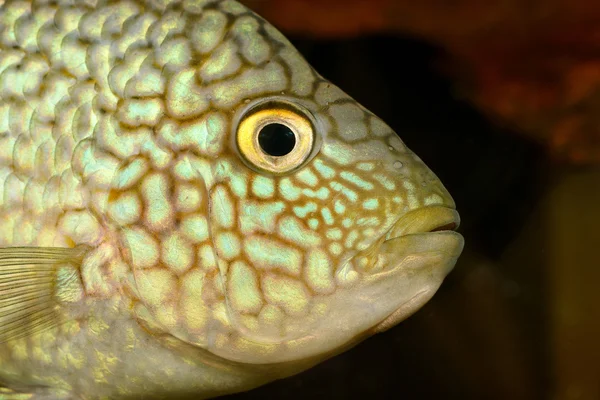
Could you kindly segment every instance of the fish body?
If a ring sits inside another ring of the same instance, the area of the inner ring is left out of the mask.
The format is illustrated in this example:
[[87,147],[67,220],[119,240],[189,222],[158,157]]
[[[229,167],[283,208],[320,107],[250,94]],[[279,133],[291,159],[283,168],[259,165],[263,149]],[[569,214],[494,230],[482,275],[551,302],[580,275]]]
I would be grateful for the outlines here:
[[157,398],[188,395],[201,399],[246,390],[305,369],[408,317],[433,295],[462,252],[462,236],[452,231],[459,223],[453,200],[438,179],[387,125],[317,73],[276,29],[239,3],[227,0],[164,1],[0,1],[0,371],[0,396],[79,399]]

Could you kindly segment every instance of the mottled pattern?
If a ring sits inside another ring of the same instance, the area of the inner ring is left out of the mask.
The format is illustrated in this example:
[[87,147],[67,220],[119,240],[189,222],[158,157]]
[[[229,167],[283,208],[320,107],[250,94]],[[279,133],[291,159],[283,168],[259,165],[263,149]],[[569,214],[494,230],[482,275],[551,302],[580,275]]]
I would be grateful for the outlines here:
[[[40,334],[0,344],[0,382],[25,392],[29,386],[48,387],[53,396],[115,397],[132,394],[196,391],[204,396],[250,388],[280,376],[299,371],[359,336],[425,289],[435,290],[459,254],[441,249],[427,263],[445,265],[426,274],[405,273],[399,278],[386,278],[402,259],[412,264],[410,247],[395,259],[376,256],[389,229],[405,213],[428,206],[455,206],[438,179],[403,144],[389,127],[311,69],[285,38],[267,23],[234,1],[198,1],[174,2],[6,2],[0,10],[0,246],[90,246],[79,271],[81,298],[60,301],[58,311],[66,322]],[[318,139],[310,159],[293,172],[279,176],[258,172],[241,160],[235,145],[236,123],[254,102],[265,98],[293,102],[308,110],[315,119]],[[295,361],[296,366],[276,367],[282,361]],[[164,333],[174,336],[167,345]]]

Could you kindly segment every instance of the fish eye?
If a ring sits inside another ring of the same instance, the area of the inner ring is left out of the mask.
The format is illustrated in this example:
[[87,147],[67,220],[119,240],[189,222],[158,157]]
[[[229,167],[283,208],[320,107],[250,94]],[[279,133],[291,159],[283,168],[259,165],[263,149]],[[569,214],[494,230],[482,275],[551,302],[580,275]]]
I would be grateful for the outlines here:
[[294,171],[303,165],[310,156],[315,145],[315,126],[309,112],[302,107],[282,101],[263,103],[251,108],[244,114],[238,124],[235,132],[237,149],[244,160],[249,166],[264,172],[280,175]]

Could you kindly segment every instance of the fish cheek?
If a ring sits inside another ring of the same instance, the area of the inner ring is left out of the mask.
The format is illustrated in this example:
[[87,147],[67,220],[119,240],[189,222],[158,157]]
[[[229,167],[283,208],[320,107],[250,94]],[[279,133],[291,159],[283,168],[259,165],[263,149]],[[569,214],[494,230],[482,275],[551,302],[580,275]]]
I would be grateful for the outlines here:
[[322,358],[341,348],[365,329],[353,317],[367,306],[354,310],[347,303],[361,304],[360,295],[361,275],[351,261],[361,245],[368,247],[391,221],[382,217],[382,210],[392,206],[384,201],[382,189],[370,190],[372,183],[368,180],[371,164],[360,165],[365,171],[358,170],[351,174],[342,170],[326,157],[318,157],[293,174],[281,177],[270,177],[254,173],[243,173],[237,168],[229,169],[228,179],[219,179],[209,193],[210,230],[225,298],[225,309],[218,316],[221,325],[211,325],[213,338],[208,349],[221,357],[247,363],[269,363]]
[[305,281],[307,259],[316,260],[324,251],[309,253],[307,248],[321,245],[321,238],[292,212],[293,204],[281,194],[284,189],[289,189],[289,179],[272,177],[252,173],[244,175],[245,191],[241,191],[233,176],[216,185],[211,191],[209,204],[211,233],[226,298],[227,316],[234,331],[242,337],[264,343],[278,344],[296,331],[288,326],[288,320],[301,318],[309,313],[312,301],[313,289]]
[[209,228],[209,194],[206,188],[205,177],[195,165],[193,156],[182,154],[167,168],[155,168],[148,159],[141,157],[123,164],[115,176],[107,202],[107,217],[115,229],[124,263],[131,269],[133,292],[137,298],[135,312],[141,323],[153,331],[168,332],[180,339],[198,346],[207,347],[209,327],[215,323],[216,315],[224,309],[224,295]]

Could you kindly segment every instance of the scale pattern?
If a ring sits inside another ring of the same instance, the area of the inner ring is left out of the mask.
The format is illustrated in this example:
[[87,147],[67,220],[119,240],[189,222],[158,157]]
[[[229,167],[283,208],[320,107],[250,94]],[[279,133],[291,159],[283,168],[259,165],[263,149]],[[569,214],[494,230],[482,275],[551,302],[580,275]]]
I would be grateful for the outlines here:
[[[276,353],[288,350],[277,343],[259,346],[244,337],[291,337],[329,312],[327,297],[365,276],[386,271],[370,251],[402,213],[429,205],[455,206],[440,182],[385,124],[311,69],[286,39],[265,21],[234,1],[207,1],[157,2],[7,1],[0,9],[0,246],[21,245],[71,247],[84,244],[92,248],[81,267],[82,291],[88,302],[109,302],[114,309],[126,305],[148,326],[203,348],[220,349],[236,348],[243,353]],[[250,101],[268,96],[286,96],[308,108],[322,124],[320,152],[298,172],[282,177],[264,176],[243,165],[234,148],[232,137],[235,117]],[[33,358],[55,373],[85,367],[82,358],[96,359],[90,374],[99,383],[117,370],[119,351],[91,354],[64,343],[62,355],[41,353],[31,340],[22,340],[9,352],[10,365]],[[108,335],[111,316],[85,323],[75,323],[48,333],[51,344],[73,335]],[[4,369],[6,351],[0,350],[0,363]],[[61,379],[65,391],[74,387]]]

